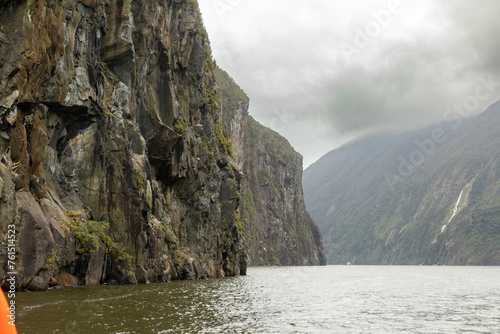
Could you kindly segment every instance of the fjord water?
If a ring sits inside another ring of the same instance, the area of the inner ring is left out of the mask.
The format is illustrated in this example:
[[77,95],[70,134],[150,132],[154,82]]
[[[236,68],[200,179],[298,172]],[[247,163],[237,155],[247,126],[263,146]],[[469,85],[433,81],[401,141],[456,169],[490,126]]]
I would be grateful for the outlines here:
[[249,268],[248,276],[200,281],[185,281],[135,286],[109,286],[73,287],[37,293],[18,293],[16,300],[18,307],[18,331],[25,334],[64,333],[190,333],[429,333],[500,333],[500,267],[416,267],[374,266],[330,266],[326,267],[291,267]]

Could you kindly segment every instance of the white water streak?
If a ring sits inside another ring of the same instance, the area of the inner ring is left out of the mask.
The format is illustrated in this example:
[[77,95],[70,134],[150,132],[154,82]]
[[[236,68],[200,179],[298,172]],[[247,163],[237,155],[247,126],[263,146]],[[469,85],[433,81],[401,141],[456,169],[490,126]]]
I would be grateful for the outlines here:
[[457,213],[458,211],[458,207],[460,203],[464,190],[461,191],[463,192],[461,192],[457,202],[454,209],[452,216],[449,221],[448,224],[450,223]]
[[443,233],[448,224],[450,224],[450,223],[457,213],[458,213],[459,207],[460,202],[463,195],[464,190],[462,190],[460,194],[454,209],[453,212],[453,213],[447,224],[442,227],[441,233]]

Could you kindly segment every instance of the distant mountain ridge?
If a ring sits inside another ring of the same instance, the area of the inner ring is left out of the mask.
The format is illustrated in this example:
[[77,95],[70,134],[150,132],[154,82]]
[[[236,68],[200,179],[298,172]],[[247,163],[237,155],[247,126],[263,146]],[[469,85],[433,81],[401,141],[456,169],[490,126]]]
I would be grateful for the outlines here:
[[351,143],[329,153],[304,171],[304,196],[308,210],[320,229],[329,263],[388,264],[411,264],[500,265],[500,138],[498,134],[500,127],[500,101],[480,115],[467,119],[457,119],[421,130],[395,135],[390,134],[380,135]]

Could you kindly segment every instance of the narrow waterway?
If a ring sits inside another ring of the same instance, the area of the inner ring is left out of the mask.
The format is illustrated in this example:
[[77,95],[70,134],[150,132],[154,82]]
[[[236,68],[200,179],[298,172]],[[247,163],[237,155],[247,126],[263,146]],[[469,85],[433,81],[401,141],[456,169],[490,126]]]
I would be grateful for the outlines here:
[[500,267],[407,267],[385,266],[329,266],[325,267],[297,267],[249,268],[248,276],[202,281],[188,281],[136,286],[104,286],[64,288],[40,293],[17,293],[19,333],[27,334],[62,333],[190,333],[433,333],[500,333]]

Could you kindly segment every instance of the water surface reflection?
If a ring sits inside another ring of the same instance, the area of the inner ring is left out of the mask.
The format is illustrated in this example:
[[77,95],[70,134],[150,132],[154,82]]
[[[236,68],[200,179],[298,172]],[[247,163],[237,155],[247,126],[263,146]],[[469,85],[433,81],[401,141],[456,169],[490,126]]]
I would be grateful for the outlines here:
[[42,293],[19,293],[17,297],[19,333],[96,333],[288,333],[500,333],[500,267],[394,267],[330,266],[326,267],[264,268],[250,268],[248,276],[213,280],[176,282],[135,286],[101,286],[58,289]]

